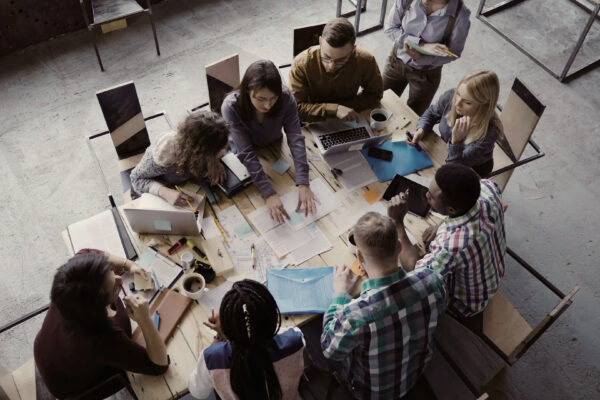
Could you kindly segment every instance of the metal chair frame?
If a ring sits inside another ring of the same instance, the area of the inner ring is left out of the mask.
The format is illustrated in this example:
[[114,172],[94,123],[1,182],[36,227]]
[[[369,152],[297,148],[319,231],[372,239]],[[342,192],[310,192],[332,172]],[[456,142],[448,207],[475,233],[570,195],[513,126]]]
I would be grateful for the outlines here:
[[361,13],[366,12],[367,0],[348,0],[354,8],[354,10],[342,14],[341,10],[342,8],[342,0],[337,0],[336,17],[343,17],[347,18],[354,15],[355,16],[355,20],[354,24],[357,36],[361,36],[366,34],[383,28],[387,6],[387,0],[382,0],[382,6],[381,6],[379,23],[372,26],[368,28],[361,30],[359,29],[360,23],[360,19]]
[[[100,56],[97,45],[96,36],[94,28],[97,26],[112,22],[143,13],[146,13],[149,17],[157,52],[157,55],[160,56],[160,50],[155,27],[153,20],[152,13],[151,2],[150,0],[146,0],[146,4],[147,8],[142,8],[142,10],[132,13],[120,15],[106,20],[101,23],[90,22],[88,16],[87,10],[84,4],[84,0],[80,0],[80,4],[86,26],[90,35],[101,71],[104,72],[104,68]],[[90,0],[88,1],[92,2],[95,0]]]
[[597,3],[593,10],[589,8],[584,4],[577,0],[568,0],[576,5],[590,14],[585,26],[562,71],[558,74],[552,70],[538,58],[532,54],[516,41],[512,39],[499,28],[490,21],[489,17],[494,14],[509,8],[524,1],[525,0],[507,0],[499,3],[484,10],[486,0],[481,0],[476,13],[477,18],[505,39],[533,61],[539,66],[561,82],[567,82],[600,65],[600,59],[593,61],[573,72],[569,74],[569,71],[590,30],[595,19],[600,19],[600,2]]

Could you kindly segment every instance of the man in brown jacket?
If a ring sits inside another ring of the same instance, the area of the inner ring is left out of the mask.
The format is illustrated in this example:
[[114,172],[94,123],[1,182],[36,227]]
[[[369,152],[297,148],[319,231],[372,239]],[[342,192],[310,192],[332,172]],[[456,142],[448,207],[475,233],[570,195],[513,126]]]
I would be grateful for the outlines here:
[[322,120],[336,117],[343,120],[358,120],[358,112],[377,106],[383,94],[382,78],[374,56],[365,50],[355,45],[356,33],[352,24],[346,18],[336,18],[325,24],[318,46],[312,46],[295,57],[290,74],[290,88],[297,101],[300,120],[308,122]]

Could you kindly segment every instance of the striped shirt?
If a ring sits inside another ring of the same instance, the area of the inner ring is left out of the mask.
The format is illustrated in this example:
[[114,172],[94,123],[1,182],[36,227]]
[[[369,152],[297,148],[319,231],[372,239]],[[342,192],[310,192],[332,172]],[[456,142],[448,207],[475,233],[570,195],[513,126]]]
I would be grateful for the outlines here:
[[455,300],[453,304],[466,316],[472,316],[482,311],[498,289],[499,283],[504,274],[505,266],[506,239],[504,225],[504,211],[501,199],[501,191],[495,183],[489,180],[482,180],[480,197],[475,205],[465,214],[454,218],[448,217],[439,227],[435,238],[430,246],[430,252],[417,262],[415,268],[427,267],[438,271],[444,278],[449,295]]
[[444,310],[446,302],[446,294],[442,278],[436,272],[426,269],[409,273],[400,269],[396,273],[384,277],[372,279],[363,282],[360,296],[354,300],[346,293],[335,293],[324,319],[324,327],[321,339],[321,344],[325,357],[331,360],[341,362],[342,367],[341,372],[357,399],[397,399],[404,395],[416,382],[432,356],[432,337],[437,324],[438,317]]

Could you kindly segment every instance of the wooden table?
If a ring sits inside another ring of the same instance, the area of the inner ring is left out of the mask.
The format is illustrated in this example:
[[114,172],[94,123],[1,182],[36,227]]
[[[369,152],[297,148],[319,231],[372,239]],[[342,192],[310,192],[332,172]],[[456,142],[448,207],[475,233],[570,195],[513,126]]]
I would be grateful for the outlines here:
[[[161,376],[150,376],[133,373],[128,373],[133,387],[140,399],[171,399],[187,393],[189,375],[195,367],[200,352],[212,343],[214,333],[202,324],[209,316],[196,302],[192,302],[167,344],[167,348],[171,363],[167,372]],[[258,156],[277,193],[282,195],[295,186],[295,173],[293,168],[283,175],[276,174],[270,167],[281,157],[293,166],[289,149],[283,140],[280,149],[269,148],[259,150]],[[317,224],[332,244],[332,249],[308,260],[297,267],[307,267],[343,264],[351,264],[356,257],[347,249],[346,234],[335,237],[321,219]],[[386,129],[378,134],[391,133],[400,128],[402,116],[406,117],[411,121],[408,129],[413,130],[418,116],[390,90],[384,93],[381,105],[394,113]],[[343,189],[321,157],[313,143],[311,135],[305,130],[308,160],[310,165],[310,179],[321,178],[336,192]],[[265,202],[256,187],[250,186],[230,199],[221,196],[221,202],[213,207],[217,212],[234,205],[245,215],[259,207],[265,206]],[[433,178],[435,169],[443,164],[446,156],[446,144],[436,135],[428,135],[421,145],[434,162],[434,166],[418,172],[424,177]],[[127,224],[127,220],[123,216],[123,221],[128,229],[135,247],[139,254],[152,238],[159,242],[155,247],[164,254],[169,246],[181,236],[153,235],[139,235],[132,232]],[[406,227],[420,242],[420,249],[423,253],[423,246],[420,240],[423,232],[428,226],[440,222],[440,218],[430,214],[426,219],[409,214],[405,220]],[[283,328],[300,325],[311,317],[294,315],[283,317]],[[388,184],[377,182],[357,190],[364,192],[374,188],[382,195]],[[199,236],[189,238],[202,247],[205,239]],[[224,278],[218,277],[209,287],[221,283]],[[196,189],[197,187],[188,185],[188,188]]]

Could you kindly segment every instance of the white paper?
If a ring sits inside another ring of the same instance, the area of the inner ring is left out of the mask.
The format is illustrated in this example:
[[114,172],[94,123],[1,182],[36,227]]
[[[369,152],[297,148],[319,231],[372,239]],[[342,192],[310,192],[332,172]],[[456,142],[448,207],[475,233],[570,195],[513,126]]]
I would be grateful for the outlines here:
[[207,289],[204,294],[201,298],[197,300],[198,303],[211,318],[212,310],[213,310],[218,314],[222,300],[224,296],[232,287],[233,283],[229,281],[225,281],[216,287],[212,289]]
[[277,226],[281,224],[271,218],[267,207],[263,206],[247,214],[248,219],[249,219],[259,232],[260,234],[264,234]]
[[352,151],[348,152],[344,152],[324,155],[324,160],[332,169],[336,168],[344,172],[340,175],[338,175],[338,179],[347,191],[352,191],[377,181],[377,178],[370,166],[360,151]]
[[282,224],[263,234],[263,237],[273,249],[277,256],[281,257],[285,256],[292,251],[298,248],[306,243],[311,239],[305,227],[299,230],[295,230],[286,224]]
[[319,228],[314,223],[309,225],[305,228],[311,239],[307,243],[292,251],[287,257],[290,264],[299,265],[315,256],[332,249],[332,244]]
[[111,210],[107,210],[87,219],[71,224],[67,228],[75,254],[81,249],[90,248],[97,249],[120,257],[125,258],[125,253],[115,221]]
[[338,200],[342,200],[342,206],[335,209],[330,214],[323,218],[323,221],[326,228],[333,236],[338,236],[350,229],[353,225],[353,216],[366,210],[370,205],[364,198],[362,192],[358,191],[349,192],[344,190],[335,194]]
[[219,231],[216,225],[212,216],[208,217],[207,217],[202,220],[202,235],[203,233],[205,239],[210,239],[216,237],[220,235]]
[[335,196],[334,193],[326,183],[320,178],[310,181],[310,188],[321,203],[316,205],[316,210],[315,214],[306,216],[304,214],[304,208],[295,213],[298,201],[298,195],[297,191],[291,191],[280,198],[291,218],[286,222],[296,230],[300,229],[325,216],[342,205]]

